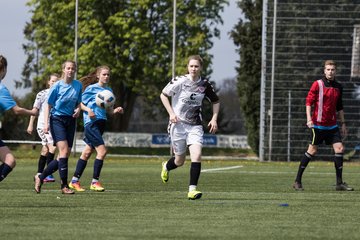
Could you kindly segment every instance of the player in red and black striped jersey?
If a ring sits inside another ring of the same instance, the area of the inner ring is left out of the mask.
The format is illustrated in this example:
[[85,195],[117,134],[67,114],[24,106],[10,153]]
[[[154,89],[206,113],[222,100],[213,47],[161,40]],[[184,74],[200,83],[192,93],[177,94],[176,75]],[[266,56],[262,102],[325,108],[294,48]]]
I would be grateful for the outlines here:
[[[300,163],[300,164],[293,188],[296,190],[303,190],[302,181],[302,175],[311,159],[317,154],[318,145],[325,141],[325,144],[332,145],[335,153],[334,157],[334,161],[336,172],[336,190],[341,191],[352,191],[353,189],[346,184],[342,179],[343,159],[344,146],[341,140],[346,137],[347,133],[344,117],[342,98],[342,94],[343,90],[341,84],[335,80],[336,70],[336,63],[330,59],[324,62],[324,77],[314,82],[309,91],[306,100],[306,107],[307,125],[311,130],[311,142]],[[338,117],[341,125],[341,131],[337,123]]]

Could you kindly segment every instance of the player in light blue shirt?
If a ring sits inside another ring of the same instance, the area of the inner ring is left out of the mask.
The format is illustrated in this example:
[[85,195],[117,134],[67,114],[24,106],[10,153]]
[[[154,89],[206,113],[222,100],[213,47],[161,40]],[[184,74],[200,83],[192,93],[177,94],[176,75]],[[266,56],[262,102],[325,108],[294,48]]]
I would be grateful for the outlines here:
[[81,80],[86,88],[82,95],[82,100],[81,107],[83,111],[84,121],[84,140],[86,145],[79,159],[72,179],[68,186],[77,191],[85,191],[84,187],[81,187],[79,179],[86,167],[88,160],[95,148],[97,154],[94,163],[93,178],[90,185],[90,190],[101,192],[105,190],[99,180],[105,156],[107,152],[104,141],[102,136],[104,132],[107,118],[106,114],[108,113],[112,114],[119,113],[123,113],[123,107],[118,107],[114,108],[112,107],[108,109],[102,108],[96,105],[96,94],[104,90],[108,90],[112,92],[111,88],[107,87],[110,77],[110,68],[106,66],[100,66],[94,72],[83,78]]
[[35,175],[35,192],[40,193],[42,184],[45,178],[59,169],[59,173],[61,181],[61,192],[64,194],[75,194],[69,187],[67,182],[68,176],[68,160],[73,143],[76,127],[76,119],[80,113],[80,108],[82,89],[82,83],[79,81],[74,79],[74,75],[76,70],[76,64],[72,61],[65,61],[62,67],[62,78],[51,87],[48,97],[48,106],[45,110],[44,115],[44,132],[48,133],[50,124],[50,130],[53,137],[54,143],[57,147],[59,152],[58,157],[58,161],[52,161],[42,173],[41,175]]
[[[11,109],[15,114],[27,115],[31,115],[35,116],[38,114],[38,110],[34,108],[31,110],[26,109],[18,106],[10,94],[10,93],[3,83],[1,82],[4,78],[7,72],[7,61],[4,56],[0,55],[0,115],[7,111]],[[0,182],[5,179],[8,174],[13,170],[16,165],[15,157],[13,155],[10,150],[0,138],[0,160],[2,163],[0,166]]]

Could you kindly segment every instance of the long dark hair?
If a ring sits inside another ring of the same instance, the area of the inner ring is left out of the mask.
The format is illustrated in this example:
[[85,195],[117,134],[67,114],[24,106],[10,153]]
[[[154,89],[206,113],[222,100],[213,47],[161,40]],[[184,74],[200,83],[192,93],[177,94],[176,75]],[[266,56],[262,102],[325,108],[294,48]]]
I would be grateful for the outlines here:
[[106,69],[110,71],[110,68],[108,66],[104,65],[98,67],[93,71],[91,72],[87,75],[80,78],[80,80],[82,83],[83,87],[82,91],[83,91],[87,88],[86,87],[90,85],[98,82],[98,77],[97,77],[101,71],[101,70]]

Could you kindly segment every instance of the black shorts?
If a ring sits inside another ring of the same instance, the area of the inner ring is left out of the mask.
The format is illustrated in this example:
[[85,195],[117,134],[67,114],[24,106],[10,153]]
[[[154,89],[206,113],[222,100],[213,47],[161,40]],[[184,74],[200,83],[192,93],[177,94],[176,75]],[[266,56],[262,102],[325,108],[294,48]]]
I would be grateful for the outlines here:
[[6,146],[4,142],[0,139],[0,147],[2,147]]
[[311,144],[314,145],[319,145],[325,141],[326,146],[327,145],[331,145],[335,143],[342,142],[342,140],[340,132],[338,127],[336,127],[336,128],[328,130],[321,129],[315,128],[310,129],[312,130],[312,134],[312,138]]

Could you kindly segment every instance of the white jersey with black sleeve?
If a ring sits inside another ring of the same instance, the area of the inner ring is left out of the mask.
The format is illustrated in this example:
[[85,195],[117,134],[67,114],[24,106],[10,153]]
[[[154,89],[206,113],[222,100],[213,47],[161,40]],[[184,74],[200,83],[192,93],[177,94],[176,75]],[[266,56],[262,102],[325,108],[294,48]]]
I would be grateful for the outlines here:
[[165,95],[172,98],[171,104],[175,114],[182,122],[193,125],[201,125],[202,123],[201,109],[203,100],[204,98],[208,99],[212,103],[217,103],[219,99],[212,86],[208,80],[200,77],[197,81],[192,81],[188,75],[183,76],[178,76],[171,80],[165,87],[161,92]]

